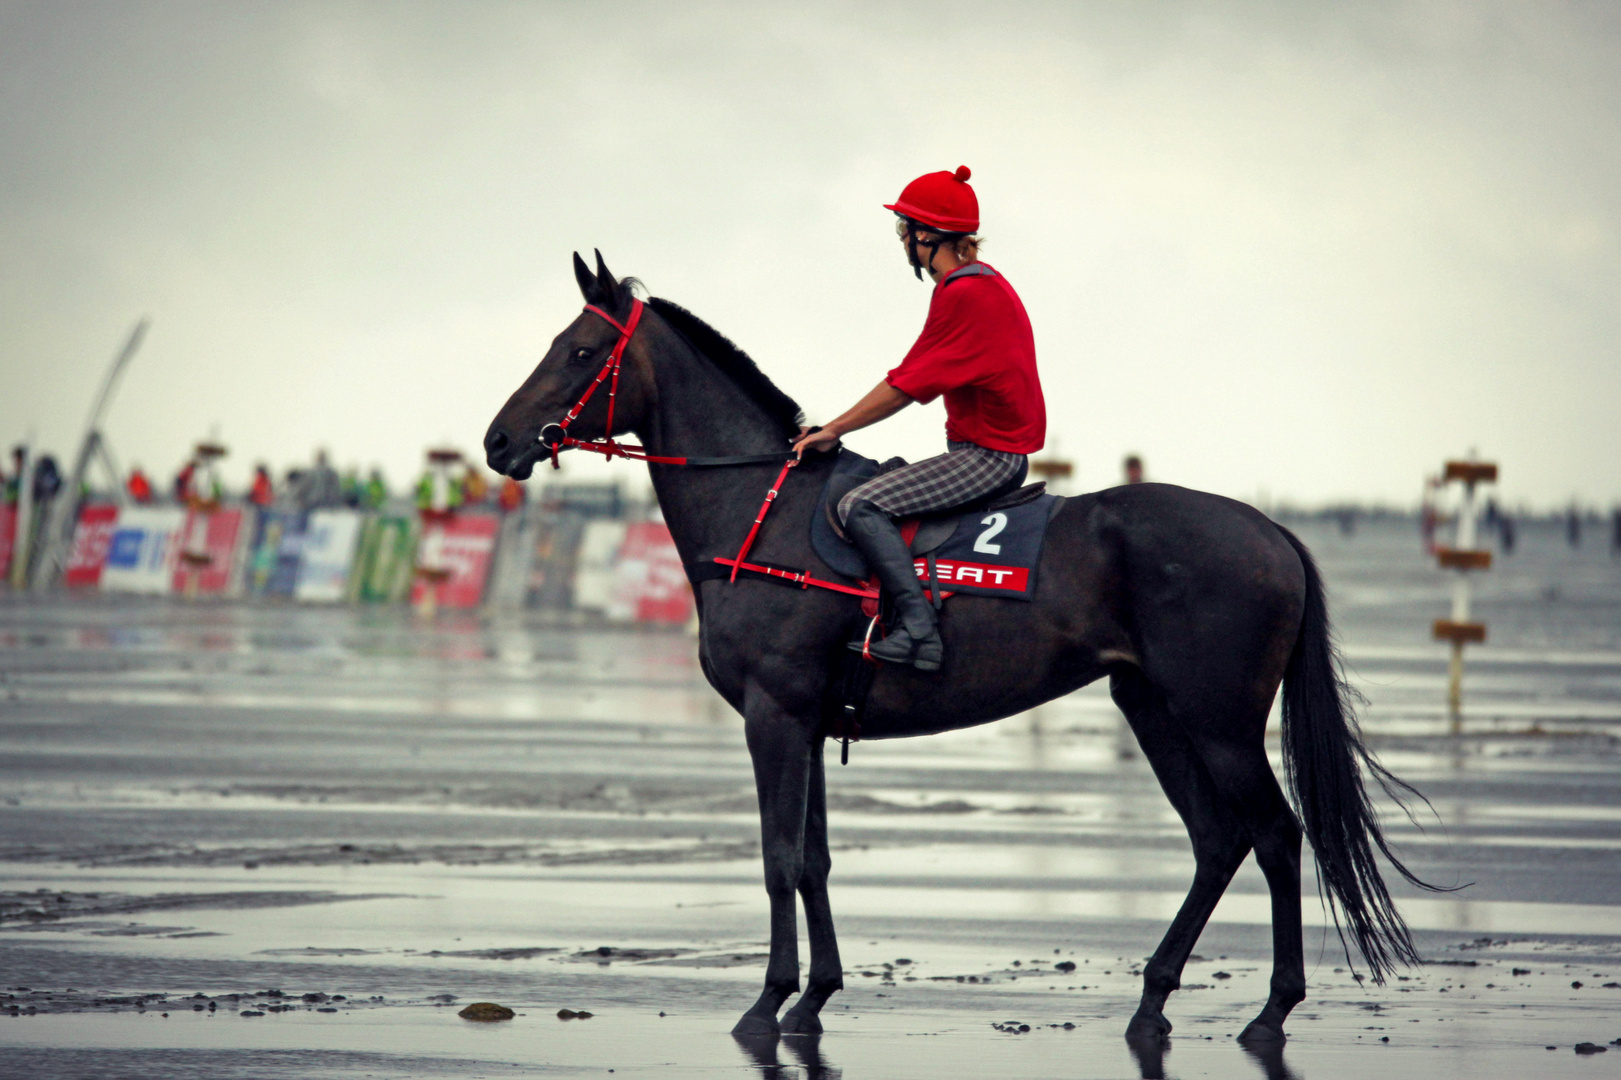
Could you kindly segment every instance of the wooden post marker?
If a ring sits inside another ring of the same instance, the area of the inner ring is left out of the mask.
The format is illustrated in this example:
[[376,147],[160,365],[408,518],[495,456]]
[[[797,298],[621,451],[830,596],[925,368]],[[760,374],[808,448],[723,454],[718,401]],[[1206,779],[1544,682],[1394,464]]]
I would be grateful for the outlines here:
[[1434,639],[1451,643],[1448,677],[1448,715],[1451,734],[1458,734],[1462,731],[1461,688],[1463,669],[1463,648],[1466,643],[1483,643],[1486,639],[1486,624],[1471,619],[1470,573],[1489,569],[1492,564],[1492,551],[1479,547],[1477,485],[1497,482],[1497,464],[1477,461],[1472,457],[1468,460],[1446,462],[1440,482],[1442,486],[1455,482],[1463,484],[1463,497],[1457,513],[1452,547],[1436,545],[1433,550],[1440,567],[1455,572],[1450,618],[1433,622],[1432,633]]
[[431,619],[436,613],[439,588],[452,574],[443,557],[444,528],[453,518],[461,500],[460,485],[453,472],[462,460],[462,452],[449,448],[440,448],[427,451],[428,467],[418,491],[418,506],[423,525],[423,532],[415,574],[424,586],[416,605],[416,614],[422,619]]
[[179,561],[185,572],[183,594],[188,599],[195,599],[199,595],[201,575],[211,566],[213,559],[208,546],[209,525],[212,514],[220,509],[221,486],[216,465],[228,452],[225,446],[211,438],[196,445],[191,463],[192,469],[184,499],[191,512],[189,529],[179,554]]
[[1069,481],[1074,472],[1074,463],[1070,460],[1059,458],[1056,452],[1056,439],[1055,444],[1047,457],[1030,459],[1028,463],[1028,475],[1031,479],[1038,477],[1046,482],[1050,491]]

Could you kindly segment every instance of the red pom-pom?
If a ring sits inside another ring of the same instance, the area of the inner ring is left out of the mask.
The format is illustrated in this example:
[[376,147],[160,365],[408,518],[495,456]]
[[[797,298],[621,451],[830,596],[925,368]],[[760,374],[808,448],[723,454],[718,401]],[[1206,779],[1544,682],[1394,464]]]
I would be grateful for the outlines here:
[[954,177],[958,182],[965,182],[969,180],[971,176],[971,170],[966,165],[962,165],[955,170]]

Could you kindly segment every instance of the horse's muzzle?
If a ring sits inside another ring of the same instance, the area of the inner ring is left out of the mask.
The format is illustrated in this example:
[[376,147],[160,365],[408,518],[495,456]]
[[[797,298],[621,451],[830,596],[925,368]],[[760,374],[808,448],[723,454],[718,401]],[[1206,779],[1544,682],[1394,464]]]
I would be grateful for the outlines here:
[[498,424],[492,424],[484,440],[484,448],[486,452],[486,463],[492,471],[521,480],[532,474],[534,460],[539,456],[537,443],[527,447]]

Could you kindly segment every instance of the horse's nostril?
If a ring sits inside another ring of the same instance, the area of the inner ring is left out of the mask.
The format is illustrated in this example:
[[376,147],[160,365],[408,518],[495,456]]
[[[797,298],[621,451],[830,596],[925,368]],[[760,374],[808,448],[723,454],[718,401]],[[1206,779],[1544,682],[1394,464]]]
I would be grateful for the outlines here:
[[487,449],[491,451],[499,451],[505,449],[510,441],[508,435],[503,431],[498,430],[492,433],[487,441]]

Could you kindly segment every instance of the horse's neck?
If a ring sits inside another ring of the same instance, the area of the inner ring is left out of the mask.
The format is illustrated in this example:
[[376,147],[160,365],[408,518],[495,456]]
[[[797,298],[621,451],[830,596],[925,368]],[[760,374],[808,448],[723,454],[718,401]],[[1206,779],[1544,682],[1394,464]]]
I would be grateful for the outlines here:
[[[658,395],[649,420],[636,434],[650,453],[661,456],[702,457],[765,454],[788,449],[780,425],[709,360],[697,354],[673,334],[661,341],[653,365]],[[746,531],[772,477],[753,483],[746,478],[780,466],[698,468],[677,466],[654,466],[650,469],[658,502],[683,560],[693,562],[736,544]]]

